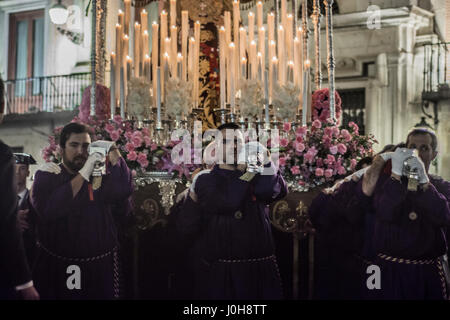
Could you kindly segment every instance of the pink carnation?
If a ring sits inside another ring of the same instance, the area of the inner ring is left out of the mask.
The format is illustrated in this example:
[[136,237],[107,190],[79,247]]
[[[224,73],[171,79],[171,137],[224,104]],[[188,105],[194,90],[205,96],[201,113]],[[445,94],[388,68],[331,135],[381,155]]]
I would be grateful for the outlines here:
[[341,154],[345,154],[347,150],[347,148],[344,144],[340,143],[337,146],[338,152]]
[[287,122],[286,121],[283,125],[284,132],[285,131],[290,131],[291,129],[291,123]]
[[283,147],[287,147],[289,143],[288,139],[284,138],[280,139],[280,146]]
[[151,151],[153,151],[157,149],[157,144],[156,143],[152,143],[150,147],[151,149]]
[[318,120],[314,120],[312,124],[312,126],[318,129],[320,129],[322,125],[322,123]]
[[107,123],[105,127],[105,130],[109,133],[110,133],[115,130],[114,126],[109,123]]
[[344,175],[346,174],[346,170],[343,166],[339,166],[338,169],[338,174],[340,175]]
[[315,175],[319,177],[324,175],[324,170],[321,168],[316,168],[315,173]]
[[138,135],[133,135],[131,139],[131,141],[133,144],[135,148],[139,148],[142,145],[143,141],[142,137],[141,137]]
[[333,133],[333,131],[331,127],[326,127],[324,130],[324,134],[327,136],[331,137]]
[[130,131],[126,131],[124,135],[125,136],[127,140],[131,140],[131,139],[133,135],[134,134]]
[[300,173],[300,171],[299,166],[293,166],[291,169],[291,173],[294,175],[299,175]]
[[280,157],[279,160],[279,165],[284,167],[286,164],[286,158],[284,157]]
[[296,151],[301,152],[303,152],[305,149],[305,145],[302,143],[297,143],[296,146]]
[[130,152],[134,151],[135,149],[134,144],[129,142],[129,144],[128,142],[125,146],[125,151]]
[[137,155],[137,159],[138,163],[142,166],[141,167],[145,168],[147,167],[149,163],[147,159],[147,155],[144,153],[139,153],[138,157]]
[[329,149],[331,154],[335,155],[338,151],[338,147],[334,145],[335,146],[331,146]]
[[151,144],[151,140],[148,136],[144,136],[143,140],[144,138],[145,147],[149,147]]
[[109,133],[110,135],[110,137],[112,141],[116,141],[120,138],[120,134],[119,131],[115,130]]
[[326,169],[324,173],[325,177],[327,178],[331,178],[333,175],[333,170],[331,169]]
[[311,163],[313,160],[315,156],[312,152],[308,151],[304,156],[305,161],[309,163]]
[[316,164],[318,167],[322,167],[324,163],[324,160],[323,159],[319,157],[319,158],[316,159]]
[[342,131],[341,129],[341,134],[345,141],[348,142],[352,140],[352,137],[348,130],[344,129]]
[[127,159],[131,161],[135,161],[137,158],[137,153],[134,151],[130,151],[127,155]]
[[296,135],[299,136],[305,136],[307,132],[307,127],[305,126],[303,127],[298,127],[296,130]]
[[328,163],[330,164],[335,162],[336,161],[334,156],[332,155],[327,155],[327,163]]
[[339,128],[335,126],[333,128],[332,126],[332,131],[334,136],[337,137],[338,137],[338,136],[340,132]]
[[296,137],[296,142],[301,143],[303,142],[303,137],[299,135],[297,136]]

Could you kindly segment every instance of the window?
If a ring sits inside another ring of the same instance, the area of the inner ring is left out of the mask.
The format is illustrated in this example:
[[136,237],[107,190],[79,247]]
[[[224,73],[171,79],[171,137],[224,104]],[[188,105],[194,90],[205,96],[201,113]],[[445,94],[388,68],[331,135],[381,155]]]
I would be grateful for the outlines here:
[[365,119],[365,88],[358,88],[354,89],[350,89],[338,90],[340,96],[342,101],[342,128],[348,128],[348,123],[353,121],[358,125],[360,134],[365,134],[365,125],[364,127]]

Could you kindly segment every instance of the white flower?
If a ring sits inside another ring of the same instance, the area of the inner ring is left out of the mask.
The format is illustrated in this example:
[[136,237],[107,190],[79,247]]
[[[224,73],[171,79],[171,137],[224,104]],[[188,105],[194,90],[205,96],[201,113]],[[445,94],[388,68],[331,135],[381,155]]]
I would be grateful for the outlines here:
[[192,103],[192,96],[191,94],[192,86],[191,82],[187,82],[179,79],[172,78],[168,80],[166,87],[166,99],[165,103],[167,114],[168,115],[175,118],[181,116],[182,114],[187,115],[191,109]]
[[296,86],[291,82],[287,82],[286,84],[281,86],[277,84],[274,86],[272,103],[280,119],[292,119],[295,117],[298,108],[300,104],[299,96],[300,92],[300,87]]
[[127,109],[127,112],[129,116],[137,118],[138,120],[142,120],[144,118],[149,118],[152,105],[152,101],[150,93],[150,83],[147,79],[142,77],[138,78],[132,77],[128,83]]
[[257,117],[262,113],[263,107],[266,102],[264,98],[264,94],[261,82],[255,80],[249,79],[251,80],[242,80],[240,92],[240,104],[241,116],[245,118]]

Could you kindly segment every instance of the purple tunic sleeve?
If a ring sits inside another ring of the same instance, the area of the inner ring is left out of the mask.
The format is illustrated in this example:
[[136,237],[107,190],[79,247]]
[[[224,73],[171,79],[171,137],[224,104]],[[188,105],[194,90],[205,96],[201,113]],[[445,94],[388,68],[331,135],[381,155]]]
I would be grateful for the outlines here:
[[[59,176],[55,174],[41,171],[37,171],[35,177],[30,198],[31,203],[39,217],[44,220],[50,220],[59,218],[69,214],[74,206],[77,206],[75,200],[77,197],[73,198],[71,180],[67,180],[58,186]],[[87,182],[85,182],[82,188],[84,188]]]
[[[268,204],[284,197],[287,195],[288,191],[286,183],[281,174],[279,170],[275,174],[271,175],[265,175],[259,174],[254,178],[252,182],[254,189],[254,194],[258,200],[266,204]],[[275,166],[271,163],[269,164],[272,168],[273,172],[275,172]]]
[[430,184],[426,191],[419,191],[414,199],[417,207],[428,213],[429,219],[435,224],[439,226],[450,226],[450,212],[448,199],[446,198],[445,194],[440,193],[433,184]]

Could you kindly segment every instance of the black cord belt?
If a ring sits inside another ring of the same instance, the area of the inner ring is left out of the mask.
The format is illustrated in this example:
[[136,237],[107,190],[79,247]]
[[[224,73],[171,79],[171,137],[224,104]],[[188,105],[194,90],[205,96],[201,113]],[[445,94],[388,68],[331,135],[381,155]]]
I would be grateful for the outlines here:
[[39,242],[37,242],[37,246],[40,248],[49,255],[58,259],[66,261],[81,262],[91,262],[93,261],[102,259],[116,252],[117,250],[117,246],[115,247],[110,251],[93,257],[83,258],[79,258],[65,257],[57,254],[51,251],[44,246]]

